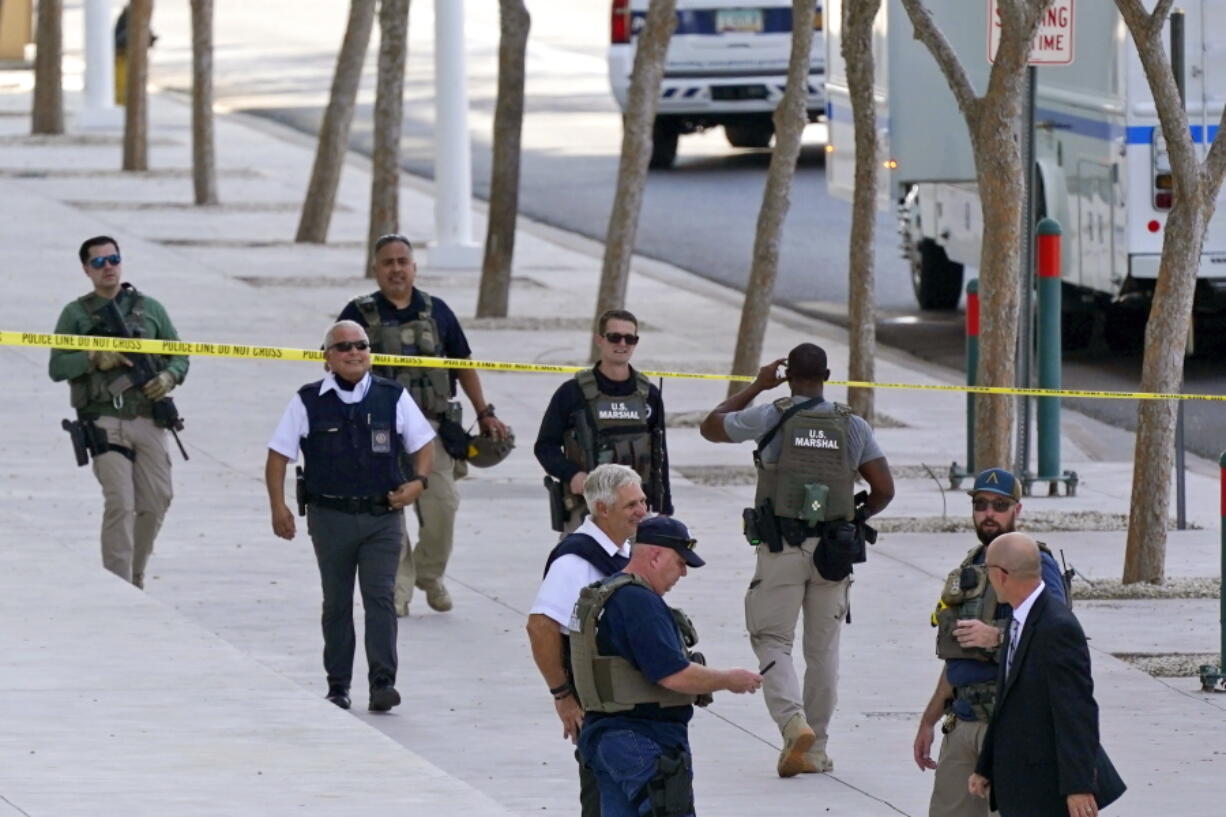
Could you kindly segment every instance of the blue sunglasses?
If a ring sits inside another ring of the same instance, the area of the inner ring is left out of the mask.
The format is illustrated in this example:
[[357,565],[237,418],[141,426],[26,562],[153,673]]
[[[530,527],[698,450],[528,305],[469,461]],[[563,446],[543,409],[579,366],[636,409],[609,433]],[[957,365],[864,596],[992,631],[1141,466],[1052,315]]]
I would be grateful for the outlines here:
[[118,254],[110,254],[112,255],[94,257],[89,260],[89,265],[96,270],[102,270],[108,262],[112,266],[119,266],[121,262],[121,256]]

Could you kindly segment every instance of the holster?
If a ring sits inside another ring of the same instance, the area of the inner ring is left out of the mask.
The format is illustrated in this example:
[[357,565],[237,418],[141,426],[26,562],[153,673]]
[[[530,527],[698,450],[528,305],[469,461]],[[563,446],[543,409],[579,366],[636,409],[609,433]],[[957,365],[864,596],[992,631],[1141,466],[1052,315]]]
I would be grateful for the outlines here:
[[694,813],[691,763],[690,753],[680,749],[675,749],[659,756],[656,774],[646,785],[639,797],[646,797],[650,804],[650,817],[683,817]]
[[296,501],[298,509],[298,515],[302,517],[306,516],[308,495],[304,471],[301,466],[297,466],[295,470],[296,476]]
[[544,486],[548,494],[551,528],[559,533],[564,531],[568,515],[565,506],[563,486],[559,480],[547,475],[544,479]]

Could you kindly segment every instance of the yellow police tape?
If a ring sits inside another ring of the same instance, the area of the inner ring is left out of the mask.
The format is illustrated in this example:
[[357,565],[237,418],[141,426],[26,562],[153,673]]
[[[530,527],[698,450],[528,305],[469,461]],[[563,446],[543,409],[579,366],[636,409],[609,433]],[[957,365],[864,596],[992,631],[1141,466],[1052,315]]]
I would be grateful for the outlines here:
[[[108,351],[248,359],[322,362],[324,358],[322,351],[225,343],[194,342],[21,332],[0,330],[0,346],[16,346],[91,351]],[[1070,389],[1052,390],[1048,389],[829,380],[828,385],[884,389],[958,392],[984,394],[1109,399],[1226,401],[1226,395],[1132,392]],[[582,366],[374,354],[371,361],[376,365],[480,370],[529,373],[573,374],[588,367]],[[753,377],[721,374],[642,370],[642,374],[650,377],[749,382]]]

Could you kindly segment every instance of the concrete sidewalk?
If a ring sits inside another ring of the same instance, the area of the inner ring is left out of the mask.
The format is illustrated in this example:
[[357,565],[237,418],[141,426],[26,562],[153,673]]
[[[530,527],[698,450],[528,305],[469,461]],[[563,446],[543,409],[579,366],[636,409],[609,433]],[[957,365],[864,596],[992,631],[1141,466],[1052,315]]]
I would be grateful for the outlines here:
[[[88,469],[76,469],[58,419],[69,414],[65,387],[47,380],[45,349],[0,348],[15,402],[3,407],[0,578],[0,647],[10,659],[0,684],[9,702],[0,747],[0,801],[15,814],[348,814],[388,807],[443,814],[575,813],[574,762],[528,651],[523,624],[553,537],[531,443],[557,375],[482,374],[487,396],[519,434],[520,446],[505,463],[462,482],[456,552],[447,578],[457,608],[439,616],[417,601],[400,634],[402,707],[383,717],[366,713],[360,688],[351,715],[323,702],[318,576],[305,531],[291,544],[272,537],[262,479],[266,440],[295,387],[320,375],[315,365],[198,358],[178,393],[191,463],[174,458],[176,494],[143,595],[102,571],[98,555],[99,491]],[[167,95],[151,98],[151,172],[122,174],[117,133],[29,138],[27,73],[0,73],[0,231],[7,249],[0,328],[46,332],[65,302],[88,289],[74,254],[83,236],[110,232],[123,244],[126,278],[164,302],[184,339],[313,348],[346,299],[374,288],[362,275],[369,176],[361,159],[348,161],[327,247],[291,244],[314,147],[298,135],[234,115],[217,122],[222,206],[191,207],[188,107]],[[781,781],[773,773],[779,737],[759,697],[722,695],[694,721],[698,808],[703,815],[788,815],[820,809],[839,815],[926,815],[931,780],[910,761],[915,725],[939,672],[928,617],[943,578],[973,542],[969,534],[885,534],[857,575],[853,625],[844,631],[841,701],[831,733],[835,773]],[[1218,811],[1226,754],[1217,751],[1226,699],[1197,693],[1192,679],[1154,679],[1111,657],[1114,652],[1214,652],[1218,640],[1216,599],[1082,603],[1077,608],[1092,640],[1105,744],[1131,789],[1110,813],[1148,817],[1177,803],[1182,814]],[[526,222],[518,237],[511,318],[473,320],[478,272],[436,273],[424,252],[418,284],[457,310],[478,359],[582,363],[600,265],[598,245]],[[740,535],[739,511],[751,498],[749,446],[710,446],[693,426],[669,430],[676,512],[694,530],[711,565],[683,581],[669,599],[692,614],[712,664],[753,666],[740,608],[753,557]],[[646,369],[719,372],[729,368],[740,296],[675,268],[639,259],[626,304],[643,320],[636,366]],[[963,458],[963,398],[956,393],[881,390],[879,439],[900,479],[888,517],[967,517],[968,501],[925,475]],[[1064,464],[1082,477],[1076,498],[1026,500],[1027,515],[1073,510],[1127,512],[1132,436],[1065,412]],[[1170,576],[1218,576],[1216,464],[1195,462],[1188,480],[1190,517],[1201,529],[1171,535],[1167,567]],[[1118,578],[1123,560],[1123,532],[1044,533],[1090,578]],[[766,341],[769,355],[810,339],[828,348],[836,378],[846,372],[846,335],[827,325],[776,309]],[[962,379],[899,352],[882,350],[877,366],[880,380],[938,385]],[[670,417],[706,410],[723,398],[720,382],[668,380],[664,387]],[[402,196],[402,229],[417,241],[431,235],[430,186],[407,178]]]

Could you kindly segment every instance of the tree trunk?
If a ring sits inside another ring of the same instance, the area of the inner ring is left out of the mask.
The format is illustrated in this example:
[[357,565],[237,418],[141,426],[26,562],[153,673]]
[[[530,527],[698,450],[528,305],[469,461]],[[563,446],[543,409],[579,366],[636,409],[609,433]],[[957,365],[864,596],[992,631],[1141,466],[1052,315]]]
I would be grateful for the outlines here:
[[191,0],[193,77],[192,88],[192,160],[194,199],[196,205],[215,205],[218,201],[215,149],[213,103],[213,38],[214,0]]
[[[872,44],[873,23],[880,6],[880,0],[843,3],[841,52],[846,68],[853,119],[856,156],[849,253],[849,380],[873,383],[875,377],[874,246],[877,190],[878,149]],[[854,412],[870,423],[874,422],[874,393],[873,389],[851,388],[848,392],[849,403]]]
[[[951,88],[967,124],[972,146],[984,223],[980,265],[981,314],[990,317],[982,323],[978,382],[983,386],[1014,388],[1018,327],[1020,247],[1025,174],[1020,142],[1021,107],[1030,48],[1040,16],[1052,0],[1016,0],[999,2],[1001,37],[984,96],[977,97],[959,59],[920,0],[901,0],[918,38],[931,52]],[[975,461],[977,468],[1012,467],[1013,397],[980,395],[976,398]]]
[[348,23],[336,64],[330,99],[321,124],[312,171],[295,239],[298,243],[325,243],[347,148],[358,88],[375,15],[375,0],[351,0]]
[[[732,370],[733,375],[754,375],[759,368],[779,261],[779,246],[783,221],[790,206],[790,191],[800,150],[802,133],[807,123],[806,109],[815,7],[812,0],[793,0],[791,48],[787,81],[783,98],[773,114],[775,141],[757,222],[750,274],[745,294]],[[730,381],[728,394],[740,391],[744,387],[742,382]]]
[[531,21],[523,0],[500,0],[500,31],[498,88],[493,130],[493,153],[487,230],[480,287],[476,313],[477,317],[506,317],[509,306],[509,295],[518,209],[522,126],[524,110],[525,56]]
[[376,239],[383,235],[398,232],[399,205],[400,147],[403,129],[403,102],[410,0],[381,0],[379,12],[380,38],[377,85],[373,122],[372,172],[366,271],[368,277],[374,277],[373,248]]
[[[1167,146],[1173,180],[1173,205],[1165,224],[1161,260],[1145,335],[1141,388],[1143,392],[1173,393],[1181,391],[1186,341],[1191,324],[1195,288],[1206,228],[1213,216],[1226,169],[1226,140],[1222,136],[1226,113],[1202,165],[1192,142],[1187,117],[1163,43],[1163,28],[1173,2],[1161,0],[1150,15],[1138,0],[1115,0],[1133,39],[1152,93]],[[1163,583],[1177,406],[1171,401],[1143,400],[1139,404],[1131,501],[1122,581]]]
[[62,54],[63,42],[62,21],[63,13],[62,0],[42,0],[38,2],[32,119],[32,134],[64,134],[62,82]]
[[[652,147],[652,131],[658,104],[668,46],[677,23],[676,0],[651,0],[644,24],[636,39],[635,54],[626,110],[623,116],[623,136],[614,201],[607,231],[601,277],[592,335],[596,333],[595,324],[601,314],[610,309],[623,308]],[[589,353],[593,361],[599,358],[594,342]]]
[[127,24],[125,125],[123,150],[122,169],[130,171],[143,171],[148,169],[148,112],[147,107],[148,51],[150,36],[150,23],[153,11],[153,0],[131,0]]

